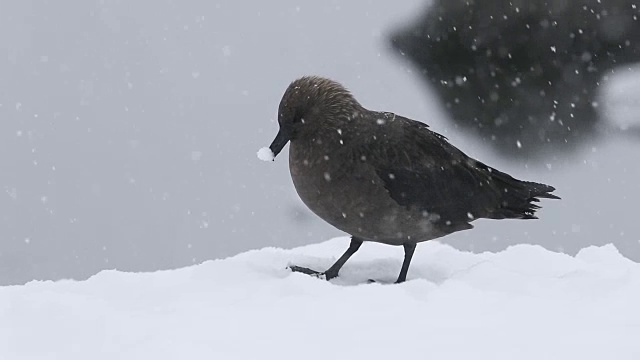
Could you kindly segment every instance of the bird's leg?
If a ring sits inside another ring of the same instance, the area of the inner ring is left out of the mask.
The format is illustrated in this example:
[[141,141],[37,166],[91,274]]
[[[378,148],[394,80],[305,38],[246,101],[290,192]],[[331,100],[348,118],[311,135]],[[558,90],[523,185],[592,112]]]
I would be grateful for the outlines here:
[[316,276],[324,275],[327,280],[337,277],[339,271],[346,262],[354,253],[358,251],[363,242],[363,241],[357,238],[352,236],[349,248],[345,252],[329,269],[322,273],[304,267],[296,266],[291,266],[290,269],[295,272],[300,272],[311,275],[318,275]]
[[363,241],[357,238],[352,236],[349,248],[345,252],[329,269],[324,272],[327,280],[337,277],[339,271],[346,262],[354,253],[358,251],[363,242]]
[[408,271],[410,263],[416,247],[416,243],[405,243],[403,245],[405,254],[404,259],[400,273],[395,283],[401,283],[405,281]]

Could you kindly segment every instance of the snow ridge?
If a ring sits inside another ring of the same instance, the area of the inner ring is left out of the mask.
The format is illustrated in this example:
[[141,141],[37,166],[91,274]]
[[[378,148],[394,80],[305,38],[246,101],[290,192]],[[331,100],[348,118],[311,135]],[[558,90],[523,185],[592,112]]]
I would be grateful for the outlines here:
[[[303,358],[307,359],[352,358],[380,359],[407,358],[467,359],[472,358],[516,359],[639,359],[640,311],[640,265],[625,259],[611,246],[585,248],[575,257],[551,252],[537,246],[517,245],[499,253],[471,254],[434,241],[419,244],[406,284],[383,284],[394,281],[402,260],[402,248],[368,243],[344,266],[339,278],[329,282],[286,270],[290,263],[324,270],[347,248],[348,238],[338,238],[319,244],[288,250],[267,248],[176,270],[145,273],[102,272],[85,281],[32,282],[22,286],[0,287],[0,359],[141,359],[198,359]],[[368,284],[370,277],[382,283]]]

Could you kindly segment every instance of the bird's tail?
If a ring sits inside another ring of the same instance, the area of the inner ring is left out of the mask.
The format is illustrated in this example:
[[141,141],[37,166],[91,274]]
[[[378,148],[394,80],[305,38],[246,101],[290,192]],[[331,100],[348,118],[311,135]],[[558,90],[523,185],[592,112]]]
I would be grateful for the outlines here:
[[507,174],[491,168],[492,180],[503,190],[500,205],[497,209],[493,211],[490,217],[496,219],[512,218],[523,219],[537,219],[535,212],[541,207],[535,203],[540,202],[540,198],[557,199],[561,198],[551,193],[556,189],[552,186],[539,183],[523,181],[514,178]]

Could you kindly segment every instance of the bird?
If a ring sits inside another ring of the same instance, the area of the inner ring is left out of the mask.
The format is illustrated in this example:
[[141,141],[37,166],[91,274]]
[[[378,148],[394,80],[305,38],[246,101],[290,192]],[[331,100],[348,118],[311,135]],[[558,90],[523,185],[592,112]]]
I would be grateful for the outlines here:
[[472,222],[480,218],[495,219],[534,219],[540,198],[559,199],[553,192],[556,188],[544,184],[519,180],[470,157],[448,142],[447,138],[429,129],[429,125],[390,112],[369,110],[362,106],[344,86],[333,80],[318,76],[304,76],[292,82],[285,91],[278,108],[278,133],[267,150],[272,154],[262,160],[274,160],[289,142],[289,168],[295,189],[304,204],[314,213],[329,224],[351,236],[349,247],[331,267],[323,272],[295,265],[289,267],[293,271],[323,277],[327,280],[335,278],[343,266],[365,241],[404,247],[404,258],[396,283],[405,282],[417,243],[439,238],[452,233],[473,228]]

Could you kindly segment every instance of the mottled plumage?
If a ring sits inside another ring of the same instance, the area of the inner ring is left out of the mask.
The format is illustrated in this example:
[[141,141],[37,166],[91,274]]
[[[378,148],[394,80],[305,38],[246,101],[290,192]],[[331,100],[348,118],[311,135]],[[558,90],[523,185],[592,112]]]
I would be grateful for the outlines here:
[[[405,261],[397,282],[404,281],[416,243],[433,239],[458,231],[472,228],[471,221],[480,218],[502,219],[507,218],[532,219],[537,208],[538,198],[557,198],[551,186],[518,180],[469,157],[447,142],[446,138],[428,129],[427,125],[392,113],[371,111],[362,107],[346,89],[336,82],[321,77],[304,77],[293,82],[286,91],[279,106],[279,133],[270,147],[276,156],[290,140],[289,166],[295,187],[303,202],[316,214],[337,228],[352,235],[352,245],[342,258],[324,274],[329,278],[337,276],[339,269],[365,240],[405,246]],[[294,266],[294,270],[312,273],[317,272]]]

